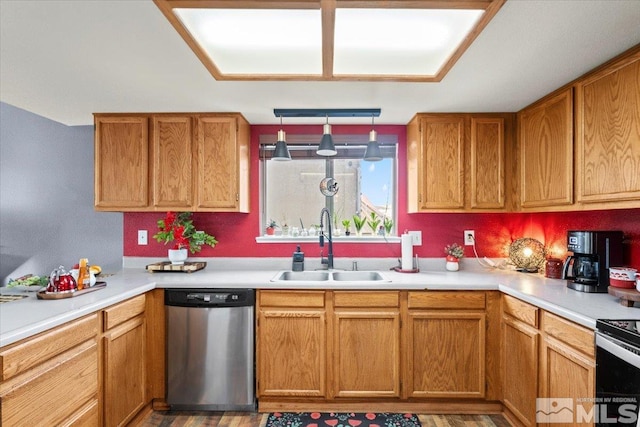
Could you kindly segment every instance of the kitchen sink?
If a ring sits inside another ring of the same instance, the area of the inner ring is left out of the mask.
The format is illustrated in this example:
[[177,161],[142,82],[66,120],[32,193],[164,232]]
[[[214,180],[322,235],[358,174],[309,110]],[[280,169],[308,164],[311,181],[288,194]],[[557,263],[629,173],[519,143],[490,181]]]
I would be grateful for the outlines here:
[[391,281],[377,271],[304,271],[300,272],[288,271],[278,272],[271,281],[274,282],[291,281],[314,282],[339,282],[378,283]]
[[329,272],[319,271],[285,271],[278,274],[272,281],[325,281],[329,280]]
[[333,280],[338,281],[382,281],[386,280],[379,272],[375,271],[341,271],[339,272],[333,272],[332,274]]

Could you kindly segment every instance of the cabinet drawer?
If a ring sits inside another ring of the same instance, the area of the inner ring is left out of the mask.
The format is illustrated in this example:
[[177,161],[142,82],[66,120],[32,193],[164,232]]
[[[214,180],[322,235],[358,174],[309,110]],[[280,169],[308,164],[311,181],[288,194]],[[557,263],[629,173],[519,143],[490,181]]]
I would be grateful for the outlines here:
[[75,346],[96,336],[98,332],[97,314],[93,314],[65,324],[55,329],[17,343],[4,350],[0,354],[0,375],[2,382],[35,366]]
[[595,353],[594,332],[588,329],[553,314],[543,311],[542,314],[543,318],[542,323],[544,332],[549,335],[554,337],[565,343],[571,347],[589,356],[594,357]]
[[85,405],[66,420],[59,425],[62,427],[91,427],[100,425],[100,416],[99,412],[98,399],[94,398]]
[[507,295],[503,295],[503,312],[527,324],[539,328],[538,312],[540,310],[536,307]]
[[82,409],[87,402],[97,398],[98,386],[98,366],[97,345],[95,341],[88,341],[80,346],[61,355],[37,374],[33,376],[27,375],[18,377],[14,380],[4,383],[0,389],[1,414],[0,425],[13,426],[23,425],[38,426],[51,426],[65,423]]
[[352,292],[344,291],[336,291],[334,294],[334,307],[399,307],[399,292],[392,291],[388,292],[368,291],[364,292],[356,291]]
[[258,298],[260,306],[281,307],[315,307],[320,308],[325,306],[325,295],[324,291],[259,291]]
[[110,329],[144,312],[145,310],[145,295],[143,294],[103,310],[104,331]]
[[465,309],[474,309],[485,310],[486,297],[484,292],[446,291],[424,291],[422,292],[409,292],[408,299],[408,308],[411,309],[448,309],[452,308]]

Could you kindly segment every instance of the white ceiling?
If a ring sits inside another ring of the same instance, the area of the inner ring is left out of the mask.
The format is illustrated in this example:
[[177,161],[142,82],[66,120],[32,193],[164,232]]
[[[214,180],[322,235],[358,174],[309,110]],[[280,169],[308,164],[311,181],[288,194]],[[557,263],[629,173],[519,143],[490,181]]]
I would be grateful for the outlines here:
[[[498,13],[440,83],[347,82],[245,82],[215,81],[151,0],[0,0],[0,101],[7,103],[68,125],[92,125],[94,112],[212,112],[239,111],[253,124],[276,124],[273,108],[382,108],[377,124],[406,124],[416,112],[482,112],[517,111],[548,93],[640,42],[640,0],[508,0]],[[331,123],[369,123],[369,119],[332,119]],[[295,119],[295,124],[322,123],[323,119]]]

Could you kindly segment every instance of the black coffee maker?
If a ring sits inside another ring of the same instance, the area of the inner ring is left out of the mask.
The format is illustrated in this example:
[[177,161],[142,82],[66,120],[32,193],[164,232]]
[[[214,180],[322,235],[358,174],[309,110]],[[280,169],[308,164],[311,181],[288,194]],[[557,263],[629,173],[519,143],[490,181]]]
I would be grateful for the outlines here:
[[567,248],[574,254],[568,256],[564,264],[562,278],[567,280],[567,286],[572,289],[583,292],[596,293],[606,293],[609,285],[609,266],[622,266],[622,249],[623,231],[568,231],[567,240]]

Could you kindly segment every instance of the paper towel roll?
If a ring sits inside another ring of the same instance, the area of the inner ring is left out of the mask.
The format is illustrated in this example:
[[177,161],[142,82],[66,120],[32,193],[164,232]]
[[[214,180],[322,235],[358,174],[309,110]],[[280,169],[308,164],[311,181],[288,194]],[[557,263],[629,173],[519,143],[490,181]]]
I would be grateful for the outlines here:
[[412,236],[408,234],[401,234],[401,270],[413,270],[413,251]]

